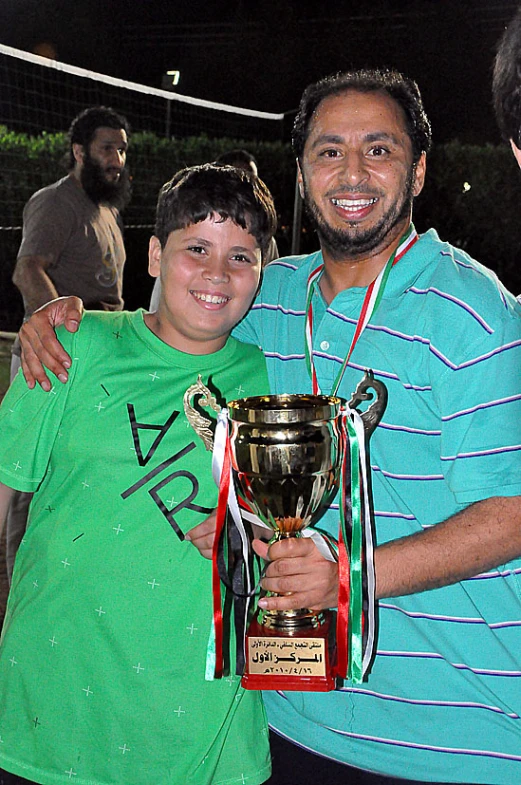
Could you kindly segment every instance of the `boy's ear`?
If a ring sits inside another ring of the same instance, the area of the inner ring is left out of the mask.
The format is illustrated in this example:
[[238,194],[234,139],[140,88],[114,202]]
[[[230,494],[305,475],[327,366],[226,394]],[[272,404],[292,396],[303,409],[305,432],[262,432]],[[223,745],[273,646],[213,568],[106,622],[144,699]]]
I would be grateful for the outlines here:
[[162,252],[161,244],[159,240],[156,236],[152,236],[149,241],[148,264],[149,275],[155,278],[159,277],[161,264]]

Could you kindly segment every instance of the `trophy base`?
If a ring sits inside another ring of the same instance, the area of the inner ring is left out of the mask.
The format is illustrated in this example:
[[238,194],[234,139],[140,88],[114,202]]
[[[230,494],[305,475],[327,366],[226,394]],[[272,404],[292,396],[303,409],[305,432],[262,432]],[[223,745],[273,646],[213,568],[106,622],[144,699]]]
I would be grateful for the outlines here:
[[337,684],[332,672],[335,651],[334,647],[335,615],[333,611],[324,611],[324,622],[320,626],[285,630],[268,628],[257,620],[251,622],[246,638],[246,665],[241,684],[246,689],[257,690],[309,691],[324,692],[333,690]]

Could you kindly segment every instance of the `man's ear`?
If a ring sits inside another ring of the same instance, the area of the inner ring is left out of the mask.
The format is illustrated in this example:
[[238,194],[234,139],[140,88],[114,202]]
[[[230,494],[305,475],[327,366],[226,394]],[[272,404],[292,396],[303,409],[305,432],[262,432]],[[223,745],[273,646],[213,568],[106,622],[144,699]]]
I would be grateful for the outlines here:
[[414,170],[413,193],[414,197],[418,196],[421,192],[423,188],[424,184],[426,169],[426,154],[423,152],[415,166]]
[[161,243],[157,237],[154,234],[150,239],[149,243],[148,260],[149,262],[148,267],[149,275],[155,278],[159,277],[160,273],[162,253]]
[[517,146],[511,138],[510,142],[513,153],[516,159],[518,164],[521,169],[521,151]]
[[297,179],[299,190],[300,195],[303,200],[304,198],[304,186],[302,173],[299,160],[297,159],[296,164],[297,162]]
[[73,156],[76,162],[76,163],[83,164],[85,155],[84,146],[78,143],[73,143],[72,148]]

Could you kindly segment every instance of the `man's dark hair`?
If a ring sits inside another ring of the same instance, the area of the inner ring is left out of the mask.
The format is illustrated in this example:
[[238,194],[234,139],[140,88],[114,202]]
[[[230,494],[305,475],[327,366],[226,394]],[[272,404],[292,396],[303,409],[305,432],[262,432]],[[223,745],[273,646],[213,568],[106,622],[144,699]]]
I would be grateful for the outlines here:
[[246,150],[242,149],[233,149],[222,154],[216,158],[215,163],[217,164],[234,166],[240,168],[249,169],[251,164],[254,164],[257,168],[257,161],[253,155]]
[[493,93],[493,102],[497,120],[503,138],[508,142],[511,138],[517,147],[521,149],[521,7],[520,7],[499,41],[498,49],[494,64],[492,89]]
[[171,232],[202,221],[212,215],[219,215],[222,220],[230,219],[253,235],[257,241],[264,258],[276,227],[276,214],[272,196],[269,190],[262,180],[249,172],[231,167],[212,164],[205,164],[184,169],[176,173],[172,179],[163,186],[159,194],[156,215],[155,233],[163,249]]
[[416,82],[395,71],[385,70],[360,70],[349,72],[339,73],[325,78],[307,87],[303,94],[293,128],[292,139],[293,148],[300,162],[302,159],[305,143],[308,137],[310,124],[317,109],[323,100],[331,96],[339,95],[351,90],[363,93],[379,92],[388,95],[400,106],[405,116],[407,132],[411,140],[413,153],[413,162],[417,163],[422,153],[427,153],[431,144],[431,127],[424,110],[420,92]]
[[118,130],[122,129],[130,136],[130,127],[126,118],[109,107],[101,106],[95,106],[86,109],[76,116],[72,122],[68,132],[69,142],[69,157],[68,166],[69,170],[73,169],[75,164],[75,160],[72,148],[72,144],[81,144],[86,150],[92,141],[98,128],[102,127],[106,127]]

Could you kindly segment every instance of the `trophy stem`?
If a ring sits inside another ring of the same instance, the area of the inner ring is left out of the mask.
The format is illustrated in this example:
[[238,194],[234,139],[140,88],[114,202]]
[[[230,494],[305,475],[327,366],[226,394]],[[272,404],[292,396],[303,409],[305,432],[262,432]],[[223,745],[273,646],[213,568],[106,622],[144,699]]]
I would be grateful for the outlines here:
[[[320,611],[314,611],[304,608],[299,609],[280,611],[273,610],[269,611],[263,610],[259,612],[258,620],[261,625],[268,629],[275,629],[284,631],[288,635],[295,631],[320,627],[324,621],[324,614]],[[277,596],[273,593],[268,593],[268,596]]]

